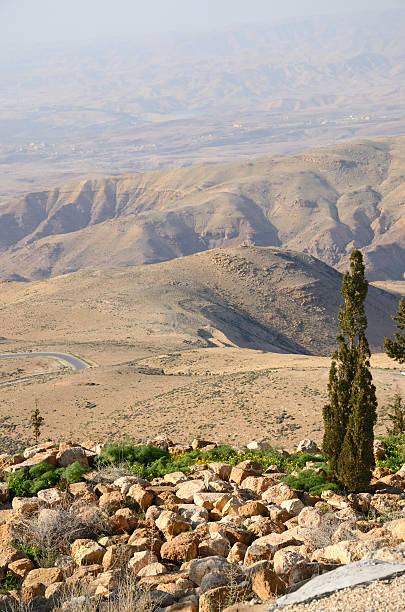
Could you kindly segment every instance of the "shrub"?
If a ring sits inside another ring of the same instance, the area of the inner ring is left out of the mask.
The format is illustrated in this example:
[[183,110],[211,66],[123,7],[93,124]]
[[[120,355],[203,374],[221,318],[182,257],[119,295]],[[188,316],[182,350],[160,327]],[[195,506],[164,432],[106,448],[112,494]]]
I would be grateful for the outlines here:
[[83,478],[84,473],[86,473],[87,469],[83,467],[80,463],[76,461],[70,465],[65,468],[60,475],[60,478],[64,480],[69,484],[74,483],[80,482]]
[[386,448],[386,455],[384,459],[375,461],[378,466],[387,468],[395,472],[399,470],[405,462],[405,435],[398,435],[396,436],[391,436],[380,438],[384,443]]
[[66,510],[60,509],[48,509],[44,512],[40,512],[29,517],[19,519],[13,526],[14,544],[20,550],[39,567],[53,567],[58,554],[70,554],[70,545],[75,539],[86,538],[95,539],[102,534],[107,535],[111,534],[111,527],[105,514],[97,507],[91,508],[83,516],[79,516],[76,509],[72,507]]
[[169,453],[155,446],[147,445],[143,445],[137,446],[133,444],[125,443],[108,445],[102,452],[98,460],[98,463],[112,463],[116,464],[125,463],[147,465],[163,457],[169,457]]
[[0,594],[7,594],[9,591],[20,588],[21,581],[17,577],[12,571],[8,570],[5,577],[1,583],[0,586]]
[[305,452],[299,452],[301,453],[296,453],[290,456],[287,462],[288,466],[292,467],[294,470],[298,468],[304,468],[307,462],[311,461],[314,462],[325,463],[326,459],[324,456],[319,454],[315,455]]
[[387,430],[389,436],[393,436],[405,434],[405,404],[401,394],[400,393],[396,393],[393,399],[386,408],[386,412],[392,423],[392,427]]
[[306,491],[314,495],[320,495],[325,490],[332,490],[336,492],[339,490],[337,485],[329,481],[325,472],[318,473],[310,469],[301,471],[297,476],[289,475],[282,480],[291,487],[295,489]]
[[82,479],[83,475],[87,470],[81,466],[77,461],[65,468],[56,468],[45,462],[39,464],[28,469],[23,468],[18,470],[14,473],[7,476],[7,481],[11,498],[16,497],[31,497],[36,495],[41,490],[53,487],[57,485],[62,481],[69,483],[78,482]]
[[101,470],[105,465],[128,466],[131,473],[150,480],[157,477],[162,477],[168,473],[180,471],[188,475],[190,466],[200,463],[222,462],[234,465],[242,461],[251,460],[259,462],[265,471],[270,465],[277,465],[280,469],[293,470],[299,467],[304,467],[307,461],[317,461],[321,462],[325,460],[323,456],[304,453],[298,453],[287,458],[281,453],[275,449],[263,450],[246,450],[242,452],[238,452],[229,445],[221,445],[212,450],[199,449],[176,455],[172,455],[156,447],[148,445],[137,445],[126,443],[108,445],[102,452],[96,464]]

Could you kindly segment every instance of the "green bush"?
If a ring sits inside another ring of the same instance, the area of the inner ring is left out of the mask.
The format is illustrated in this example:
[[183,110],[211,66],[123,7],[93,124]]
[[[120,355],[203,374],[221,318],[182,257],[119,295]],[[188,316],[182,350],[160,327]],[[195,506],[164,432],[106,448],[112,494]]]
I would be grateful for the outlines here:
[[305,452],[301,452],[293,454],[289,457],[287,462],[289,466],[293,467],[293,469],[304,468],[307,462],[314,462],[325,463],[326,459],[323,455],[319,454],[315,455]]
[[297,476],[289,475],[282,480],[291,487],[295,489],[306,491],[314,495],[320,495],[325,490],[332,490],[336,492],[339,490],[336,484],[329,482],[324,472],[317,473],[314,471],[309,469],[301,471]]
[[87,469],[83,467],[80,463],[76,461],[68,466],[64,469],[62,471],[59,478],[65,480],[68,484],[80,482],[83,478],[84,473],[86,473]]
[[377,460],[376,463],[378,466],[387,468],[395,472],[399,470],[405,462],[405,435],[397,435],[395,436],[381,437],[380,439],[384,442],[386,449],[386,457],[381,460]]
[[16,589],[20,587],[21,582],[14,573],[10,570],[8,570],[4,579],[0,584],[0,594],[6,594],[10,591]]
[[36,496],[39,491],[45,489],[55,487],[62,481],[69,483],[78,482],[82,480],[83,475],[87,470],[81,466],[77,461],[65,468],[56,468],[45,462],[39,464],[28,469],[24,468],[18,470],[7,477],[8,486],[11,498],[16,497],[29,497]]
[[107,463],[118,464],[125,463],[147,465],[163,457],[169,458],[169,453],[155,446],[147,445],[142,445],[138,446],[129,443],[109,444],[102,452],[98,460],[99,464]]

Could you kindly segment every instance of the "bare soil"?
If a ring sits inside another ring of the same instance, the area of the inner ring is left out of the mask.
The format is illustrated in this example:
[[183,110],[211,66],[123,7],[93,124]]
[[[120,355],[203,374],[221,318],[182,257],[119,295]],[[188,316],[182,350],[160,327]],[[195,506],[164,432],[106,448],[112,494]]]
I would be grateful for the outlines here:
[[[29,418],[36,397],[45,420],[42,437],[61,440],[106,440],[130,438],[138,442],[160,434],[166,434],[176,441],[190,441],[195,437],[243,445],[254,439],[268,439],[274,446],[290,449],[301,439],[309,437],[322,442],[322,407],[327,399],[326,392],[330,362],[329,358],[271,353],[230,347],[218,347],[171,353],[116,365],[102,365],[80,372],[67,372],[0,388],[0,419],[3,435],[2,450],[15,449],[31,441]],[[400,375],[400,368],[384,355],[373,355],[372,370],[381,409],[376,433],[385,433],[387,421],[382,408],[398,389],[405,394],[405,377]],[[82,356],[94,359],[95,352],[82,350]],[[117,358],[117,352],[113,346],[110,359]],[[109,359],[108,350],[105,346],[104,359]]]

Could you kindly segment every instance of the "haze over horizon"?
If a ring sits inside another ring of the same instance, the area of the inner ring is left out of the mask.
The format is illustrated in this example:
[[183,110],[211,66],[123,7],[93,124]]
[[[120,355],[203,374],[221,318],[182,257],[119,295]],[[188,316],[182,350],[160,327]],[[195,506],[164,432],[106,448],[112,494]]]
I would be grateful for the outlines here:
[[276,0],[253,0],[248,3],[244,0],[222,0],[218,3],[214,0],[177,0],[170,2],[166,0],[155,0],[147,4],[138,0],[118,0],[112,4],[109,0],[88,0],[84,3],[77,0],[60,0],[56,3],[52,0],[36,0],[35,4],[27,0],[0,0],[0,20],[4,25],[2,33],[3,42],[62,42],[85,40],[93,40],[120,37],[125,38],[154,33],[171,32],[196,32],[236,25],[273,22],[277,20],[307,17],[315,15],[340,14],[367,11],[379,11],[399,8],[403,8],[403,0],[343,0],[337,4],[320,0],[287,0],[281,4]]

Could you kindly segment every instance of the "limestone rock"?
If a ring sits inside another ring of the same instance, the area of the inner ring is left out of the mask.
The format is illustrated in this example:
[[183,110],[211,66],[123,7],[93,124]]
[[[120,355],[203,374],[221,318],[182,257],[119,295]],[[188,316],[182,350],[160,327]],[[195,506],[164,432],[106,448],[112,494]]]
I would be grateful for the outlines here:
[[193,533],[181,533],[169,541],[166,542],[162,545],[160,553],[162,560],[174,562],[182,562],[197,558],[198,554],[198,550],[199,538]]
[[223,535],[219,532],[212,534],[210,538],[202,541],[198,547],[198,556],[203,557],[218,556],[227,557],[230,551],[231,547],[229,540]]
[[12,571],[15,575],[23,579],[29,572],[35,568],[33,563],[30,559],[22,558],[24,559],[19,559],[12,562],[8,564],[8,570]]
[[165,536],[167,540],[173,538],[182,532],[188,531],[190,528],[190,523],[181,517],[180,515],[170,511],[163,511],[159,516],[156,521],[156,526]]
[[63,494],[59,489],[55,488],[50,488],[48,489],[44,489],[39,491],[37,495],[39,499],[43,501],[46,505],[51,507],[60,504],[63,498]]
[[150,506],[151,506],[154,500],[154,495],[151,491],[143,489],[140,484],[135,484],[130,487],[127,495],[136,501],[143,512]]
[[128,569],[135,575],[137,575],[139,571],[148,565],[154,563],[158,562],[157,557],[152,553],[148,551],[144,551],[135,553],[134,554],[128,563]]
[[195,494],[205,491],[205,486],[203,480],[197,480],[191,480],[184,483],[180,484],[176,491],[177,497],[182,500],[186,503],[193,503]]
[[67,467],[73,463],[77,462],[81,465],[86,468],[89,466],[88,459],[85,450],[79,446],[71,447],[64,450],[60,450],[56,456],[57,464],[58,462],[59,467]]
[[224,558],[217,556],[213,556],[202,559],[197,559],[190,564],[189,571],[189,576],[190,580],[199,586],[201,584],[202,580],[206,574],[216,571],[222,573],[226,573],[228,574],[232,571],[240,574],[241,570],[237,567],[227,562]]
[[229,476],[230,481],[234,482],[240,486],[244,479],[250,476],[261,476],[263,469],[261,464],[257,462],[248,460],[240,463],[233,467],[231,471],[230,478]]
[[73,558],[77,565],[81,566],[84,565],[100,564],[102,562],[106,549],[98,543],[92,540],[78,539],[73,542],[71,546],[71,553]]
[[256,501],[251,501],[243,505],[238,508],[238,513],[240,517],[248,518],[254,516],[266,516],[267,512],[267,508],[262,502]]
[[285,483],[278,483],[265,491],[262,495],[262,499],[266,502],[280,505],[284,501],[296,498],[296,492],[290,487]]
[[280,503],[281,508],[284,508],[290,515],[294,516],[298,516],[301,511],[304,507],[303,503],[300,499],[296,498],[292,498],[292,499],[285,500]]
[[220,477],[220,479],[224,481],[228,481],[233,467],[228,464],[219,462],[213,462],[208,464],[208,468],[211,470]]
[[187,478],[183,472],[172,472],[174,473],[165,474],[164,479],[164,481],[174,485],[187,481]]
[[14,511],[16,516],[28,516],[33,514],[38,511],[39,507],[44,503],[37,497],[28,498],[18,497],[14,497],[12,503],[12,507]]
[[251,597],[251,590],[245,585],[230,585],[228,586],[221,586],[210,590],[206,592],[201,596],[199,604],[199,612],[220,612],[226,605],[247,600]]
[[38,596],[44,595],[46,588],[52,584],[62,581],[63,576],[61,571],[57,568],[40,568],[31,570],[26,576],[22,585],[21,592],[23,602],[29,602]]
[[275,596],[283,595],[285,592],[285,583],[281,579],[269,566],[269,562],[263,561],[265,562],[260,562],[255,565],[250,572],[252,590],[254,594],[262,600],[267,600],[271,599]]
[[296,452],[300,452],[312,454],[316,454],[320,453],[320,450],[317,445],[313,440],[309,439],[303,439],[298,444]]

